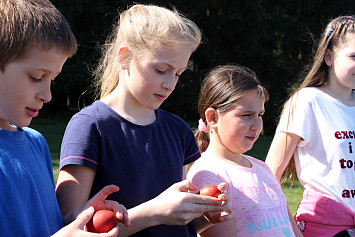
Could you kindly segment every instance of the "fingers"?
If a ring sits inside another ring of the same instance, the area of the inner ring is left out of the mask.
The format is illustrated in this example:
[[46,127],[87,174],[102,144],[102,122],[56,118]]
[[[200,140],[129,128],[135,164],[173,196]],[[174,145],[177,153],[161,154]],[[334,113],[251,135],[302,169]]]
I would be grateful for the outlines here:
[[111,194],[115,192],[119,191],[119,187],[115,185],[109,185],[107,186],[106,186],[97,193],[92,199],[92,200],[95,199],[100,200],[104,200]]
[[193,185],[190,181],[185,179],[185,180],[179,182],[174,184],[171,188],[176,189],[181,192],[184,192],[190,190],[188,191],[193,191],[197,190],[197,187]]
[[116,214],[117,219],[121,222],[126,226],[128,227],[130,226],[130,222],[128,216],[128,212],[126,208],[122,205],[115,201],[107,200],[105,202],[105,206],[106,208],[111,210],[115,212]]
[[217,186],[220,191],[223,192],[227,190],[228,186],[227,184],[223,182],[224,183],[221,183]]
[[222,222],[228,221],[232,219],[234,219],[235,215],[234,211],[231,210],[231,211],[222,212],[222,214],[220,220]]
[[117,226],[115,227],[107,233],[107,237],[112,236],[116,237],[118,234],[119,230]]
[[76,220],[74,220],[74,221],[78,227],[82,230],[84,229],[84,227],[89,221],[92,217],[94,213],[94,209],[91,205],[90,207],[86,209],[77,216]]

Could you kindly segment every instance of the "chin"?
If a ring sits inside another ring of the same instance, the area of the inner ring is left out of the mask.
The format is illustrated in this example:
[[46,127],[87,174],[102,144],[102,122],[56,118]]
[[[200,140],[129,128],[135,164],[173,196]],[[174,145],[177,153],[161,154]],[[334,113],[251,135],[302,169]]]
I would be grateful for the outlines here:
[[18,123],[13,124],[18,127],[28,127],[30,124],[32,120],[32,119],[28,121],[22,121]]

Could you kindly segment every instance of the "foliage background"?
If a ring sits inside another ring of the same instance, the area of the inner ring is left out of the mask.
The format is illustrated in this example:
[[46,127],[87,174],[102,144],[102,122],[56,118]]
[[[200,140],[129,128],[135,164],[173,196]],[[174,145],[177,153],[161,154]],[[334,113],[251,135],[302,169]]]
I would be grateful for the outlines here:
[[94,101],[91,72],[94,68],[100,56],[100,46],[104,43],[112,28],[113,23],[118,20],[118,13],[134,3],[154,4],[177,9],[197,24],[204,34],[204,41],[191,58],[194,64],[194,69],[184,73],[179,82],[174,92],[162,107],[167,110],[178,115],[187,121],[198,121],[197,100],[201,81],[206,73],[215,66],[222,64],[239,64],[247,66],[255,71],[260,79],[269,91],[271,96],[269,101],[266,105],[266,113],[264,119],[265,135],[273,135],[281,106],[289,94],[292,87],[302,76],[302,72],[311,61],[314,50],[314,44],[317,40],[328,20],[340,15],[354,14],[355,5],[353,0],[229,0],[174,0],[168,1],[156,0],[144,1],[92,0],[52,0],[53,4],[59,9],[68,20],[79,43],[79,48],[77,54],[67,61],[52,90],[53,94],[53,101],[45,106],[44,111],[57,116],[69,117],[80,109]]

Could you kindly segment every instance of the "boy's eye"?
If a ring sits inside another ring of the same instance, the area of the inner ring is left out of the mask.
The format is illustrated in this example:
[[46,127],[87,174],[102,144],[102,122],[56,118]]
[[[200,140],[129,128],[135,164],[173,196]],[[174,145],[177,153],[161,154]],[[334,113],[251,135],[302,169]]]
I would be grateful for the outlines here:
[[165,72],[165,70],[160,70],[156,68],[157,69],[155,69],[158,74],[164,74]]
[[34,81],[39,81],[43,78],[38,78],[36,77],[30,76],[30,79]]

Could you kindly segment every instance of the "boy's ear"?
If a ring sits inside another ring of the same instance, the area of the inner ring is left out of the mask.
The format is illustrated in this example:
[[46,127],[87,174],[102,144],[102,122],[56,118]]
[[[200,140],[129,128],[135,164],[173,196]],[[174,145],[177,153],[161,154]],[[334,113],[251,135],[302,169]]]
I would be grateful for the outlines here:
[[333,62],[333,58],[334,54],[333,51],[332,51],[328,49],[327,49],[324,57],[324,61],[327,65],[328,67],[332,67]]
[[118,51],[118,60],[119,64],[123,70],[129,68],[130,56],[131,53],[127,46],[121,46]]
[[212,108],[208,108],[205,112],[206,120],[208,124],[211,129],[216,129],[217,127],[217,121],[218,123],[219,116],[216,110]]

